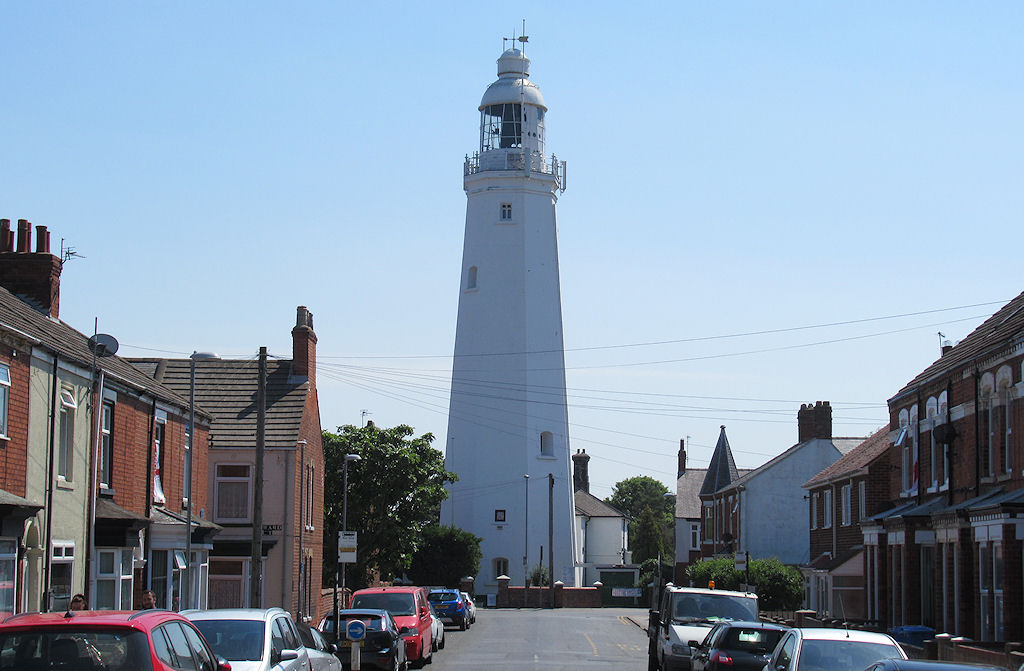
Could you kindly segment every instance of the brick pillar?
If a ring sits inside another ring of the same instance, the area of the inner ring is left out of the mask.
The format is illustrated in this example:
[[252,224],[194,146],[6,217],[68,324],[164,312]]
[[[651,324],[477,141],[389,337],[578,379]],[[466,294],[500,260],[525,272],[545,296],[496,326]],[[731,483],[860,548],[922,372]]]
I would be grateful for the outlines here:
[[498,592],[496,600],[496,606],[500,608],[505,608],[510,607],[509,587],[510,579],[508,576],[503,575],[498,577]]
[[554,608],[562,608],[564,605],[564,584],[561,580],[554,583],[554,592],[553,596],[554,602],[552,606]]
[[475,579],[473,576],[465,576],[460,581],[460,590],[465,592],[471,596],[471,597],[475,597],[474,591]]

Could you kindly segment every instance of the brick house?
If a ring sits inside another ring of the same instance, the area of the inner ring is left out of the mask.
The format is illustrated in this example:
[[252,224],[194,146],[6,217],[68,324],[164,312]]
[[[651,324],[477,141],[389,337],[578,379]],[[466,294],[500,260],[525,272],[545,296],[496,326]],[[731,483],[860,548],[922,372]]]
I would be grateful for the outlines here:
[[890,429],[888,436],[890,459],[895,466],[884,480],[890,507],[861,524],[865,548],[866,601],[868,616],[886,625],[920,624],[979,640],[1019,640],[1024,638],[1024,585],[1022,581],[1022,539],[1024,535],[1024,450],[1020,427],[1024,425],[1024,297],[1021,293],[954,347],[944,347],[941,357],[889,399]]
[[[182,584],[183,572],[166,561],[163,573],[156,571],[161,555],[184,551],[186,528],[183,519],[177,526],[178,533],[163,550],[153,543],[154,514],[158,514],[155,487],[162,476],[165,507],[180,514],[182,507],[188,400],[153,380],[118,356],[94,356],[88,337],[59,320],[60,259],[50,253],[47,228],[36,226],[36,250],[32,251],[32,226],[25,220],[18,221],[17,244],[9,220],[0,220],[0,409],[4,432],[0,445],[3,485],[0,495],[0,570],[13,577],[0,591],[0,607],[6,611],[63,610],[74,593],[85,593],[94,609],[132,608],[137,594],[147,587],[167,586],[161,597],[170,600],[173,586]],[[204,462],[208,420],[200,411],[195,432],[197,463]],[[214,526],[197,519],[194,555],[201,556]],[[198,570],[189,572],[195,595],[205,590],[204,574]],[[193,504],[205,508],[205,492],[198,492]]]
[[[702,489],[701,499],[705,514],[704,554],[746,551],[752,559],[775,557],[785,564],[800,565],[809,562],[809,547],[804,512],[808,509],[800,488],[804,483],[862,442],[864,438],[841,438],[832,436],[831,404],[820,401],[813,405],[801,405],[798,414],[798,442],[760,467],[732,478],[709,493],[710,486]],[[713,457],[707,477],[712,477],[716,465]],[[723,426],[720,443],[725,434]]]
[[885,426],[804,484],[809,504],[809,522],[810,562],[801,568],[805,582],[805,607],[816,611],[819,618],[834,617],[850,620],[867,620],[864,573],[864,547],[860,524],[889,506],[885,484],[891,466],[890,462],[888,430]]
[[[208,519],[224,528],[214,539],[209,562],[209,608],[281,605],[298,618],[317,616],[322,575],[324,458],[316,385],[316,342],[312,314],[300,305],[292,335],[292,359],[272,357],[267,364],[265,456],[262,483],[256,478],[258,364],[252,359],[216,359],[196,361],[196,403],[212,416],[207,467],[205,489],[211,508]],[[132,359],[133,363],[165,386],[187,395],[190,383],[190,359]],[[250,602],[250,565],[252,553],[255,487],[262,487],[262,574],[260,603]]]

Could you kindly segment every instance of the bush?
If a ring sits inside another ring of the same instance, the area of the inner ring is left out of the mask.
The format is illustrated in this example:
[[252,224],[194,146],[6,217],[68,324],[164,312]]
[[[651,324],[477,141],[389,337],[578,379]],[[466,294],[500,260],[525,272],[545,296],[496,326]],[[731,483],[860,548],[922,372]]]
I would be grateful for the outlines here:
[[[750,583],[754,585],[759,598],[759,607],[762,611],[783,610],[794,610],[800,607],[803,597],[803,581],[800,572],[793,567],[782,564],[778,559],[772,558],[750,560]],[[705,560],[691,565],[687,569],[687,573],[696,587],[706,587],[709,581],[714,580],[716,589],[737,590],[746,579],[745,573],[734,569],[734,559],[730,557]]]

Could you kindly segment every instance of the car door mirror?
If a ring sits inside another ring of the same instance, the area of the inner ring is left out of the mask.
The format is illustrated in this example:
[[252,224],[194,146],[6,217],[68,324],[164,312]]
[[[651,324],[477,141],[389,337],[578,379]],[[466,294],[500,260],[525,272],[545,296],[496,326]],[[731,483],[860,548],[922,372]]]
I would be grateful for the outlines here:
[[404,626],[399,631],[399,636],[404,636],[415,635],[416,631],[415,629],[410,627]]
[[688,645],[692,648],[698,648],[702,647],[700,642],[699,642],[695,640],[689,640]]
[[299,654],[298,650],[292,649],[285,649],[279,652],[278,659],[279,662],[290,661],[295,660],[299,658]]

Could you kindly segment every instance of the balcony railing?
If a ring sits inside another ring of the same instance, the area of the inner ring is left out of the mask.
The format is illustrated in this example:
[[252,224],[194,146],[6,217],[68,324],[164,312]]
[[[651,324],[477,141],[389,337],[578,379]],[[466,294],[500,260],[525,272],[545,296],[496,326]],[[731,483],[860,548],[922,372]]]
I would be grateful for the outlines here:
[[481,155],[478,151],[466,156],[464,166],[464,177],[481,172],[500,171],[527,171],[526,161],[529,160],[529,172],[535,172],[554,176],[559,189],[564,192],[565,187],[566,162],[558,160],[555,154],[546,157],[539,152],[527,152],[512,150],[492,150]]

